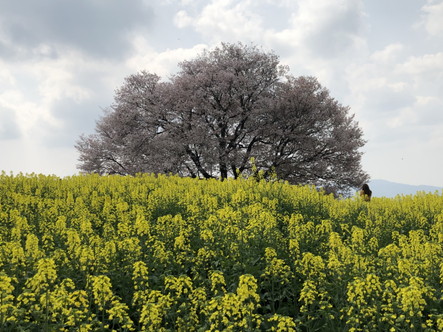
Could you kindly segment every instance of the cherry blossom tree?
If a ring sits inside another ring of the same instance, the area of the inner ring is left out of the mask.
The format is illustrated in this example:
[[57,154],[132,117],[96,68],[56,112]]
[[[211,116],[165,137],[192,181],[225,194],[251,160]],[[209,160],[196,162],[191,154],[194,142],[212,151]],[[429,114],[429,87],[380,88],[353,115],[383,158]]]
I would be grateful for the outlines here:
[[113,174],[134,174],[139,172],[170,173],[203,178],[222,178],[248,176],[260,171],[263,177],[274,175],[295,184],[312,184],[340,192],[353,187],[357,187],[369,179],[361,167],[361,153],[359,149],[364,146],[363,134],[348,107],[342,105],[313,77],[294,77],[288,74],[288,68],[280,64],[278,56],[271,52],[266,52],[254,46],[224,43],[213,50],[205,51],[194,59],[179,64],[179,72],[165,82],[157,75],[143,71],[128,77],[115,94],[114,102],[96,125],[96,133],[80,137],[76,146],[80,154],[79,170],[88,173]]

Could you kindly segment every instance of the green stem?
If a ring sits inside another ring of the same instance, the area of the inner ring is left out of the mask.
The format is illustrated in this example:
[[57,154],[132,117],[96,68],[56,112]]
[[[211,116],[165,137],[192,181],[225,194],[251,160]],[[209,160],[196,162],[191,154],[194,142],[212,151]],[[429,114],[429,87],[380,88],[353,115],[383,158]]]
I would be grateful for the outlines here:
[[[4,320],[5,320],[3,316],[4,316],[2,311],[0,318],[1,324],[1,331],[3,331],[4,325]],[[3,307],[3,292],[0,296],[0,308]]]
[[46,302],[45,315],[45,330],[48,331],[49,331],[49,299],[49,295],[47,290],[46,292],[45,297]]

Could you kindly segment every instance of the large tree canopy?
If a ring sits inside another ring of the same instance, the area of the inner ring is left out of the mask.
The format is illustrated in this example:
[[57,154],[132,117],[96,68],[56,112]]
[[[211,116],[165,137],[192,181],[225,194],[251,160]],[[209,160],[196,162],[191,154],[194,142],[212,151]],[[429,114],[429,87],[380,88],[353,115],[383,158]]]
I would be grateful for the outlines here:
[[361,185],[369,177],[361,168],[361,148],[365,142],[358,124],[349,113],[349,108],[340,104],[329,93],[314,77],[294,77],[288,74],[288,68],[279,64],[279,59],[274,53],[262,51],[256,47],[239,44],[222,44],[211,51],[206,51],[194,59],[179,64],[180,71],[167,81],[162,81],[159,76],[144,71],[127,77],[123,85],[115,92],[115,100],[106,113],[97,123],[95,134],[80,137],[76,147],[80,153],[80,170],[89,173],[112,174],[134,174],[139,172],[176,173],[185,176],[222,179],[252,174],[253,170],[262,171],[265,175],[272,173],[292,183],[313,184],[340,190]]

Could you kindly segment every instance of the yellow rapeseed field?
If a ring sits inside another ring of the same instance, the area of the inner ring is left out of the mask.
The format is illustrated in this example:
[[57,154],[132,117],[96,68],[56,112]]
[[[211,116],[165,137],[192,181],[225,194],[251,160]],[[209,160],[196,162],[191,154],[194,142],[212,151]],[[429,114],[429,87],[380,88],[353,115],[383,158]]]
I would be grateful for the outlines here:
[[39,175],[8,175],[4,173],[0,176],[0,331],[443,331],[443,193],[398,197],[393,199],[375,198],[367,203],[357,197],[338,200],[318,192],[314,188],[293,186],[286,183],[250,180],[201,180],[171,176],[140,175],[133,177],[87,175],[62,178]]

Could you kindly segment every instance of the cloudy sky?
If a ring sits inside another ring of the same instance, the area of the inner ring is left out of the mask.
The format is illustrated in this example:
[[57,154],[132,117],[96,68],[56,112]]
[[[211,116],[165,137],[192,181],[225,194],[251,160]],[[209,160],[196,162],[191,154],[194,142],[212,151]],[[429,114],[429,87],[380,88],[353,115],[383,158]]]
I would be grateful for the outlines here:
[[194,56],[223,42],[253,43],[280,56],[281,63],[289,66],[293,76],[314,75],[341,104],[349,105],[364,132],[367,143],[364,148],[363,167],[372,178],[404,183],[443,186],[443,0],[151,0],[0,0],[0,170],[15,174],[32,172],[65,176],[77,174],[78,153],[73,146],[80,135],[94,133],[95,123],[112,102],[114,92],[123,82],[124,77],[142,70],[156,73],[166,79],[177,70],[177,63]]

